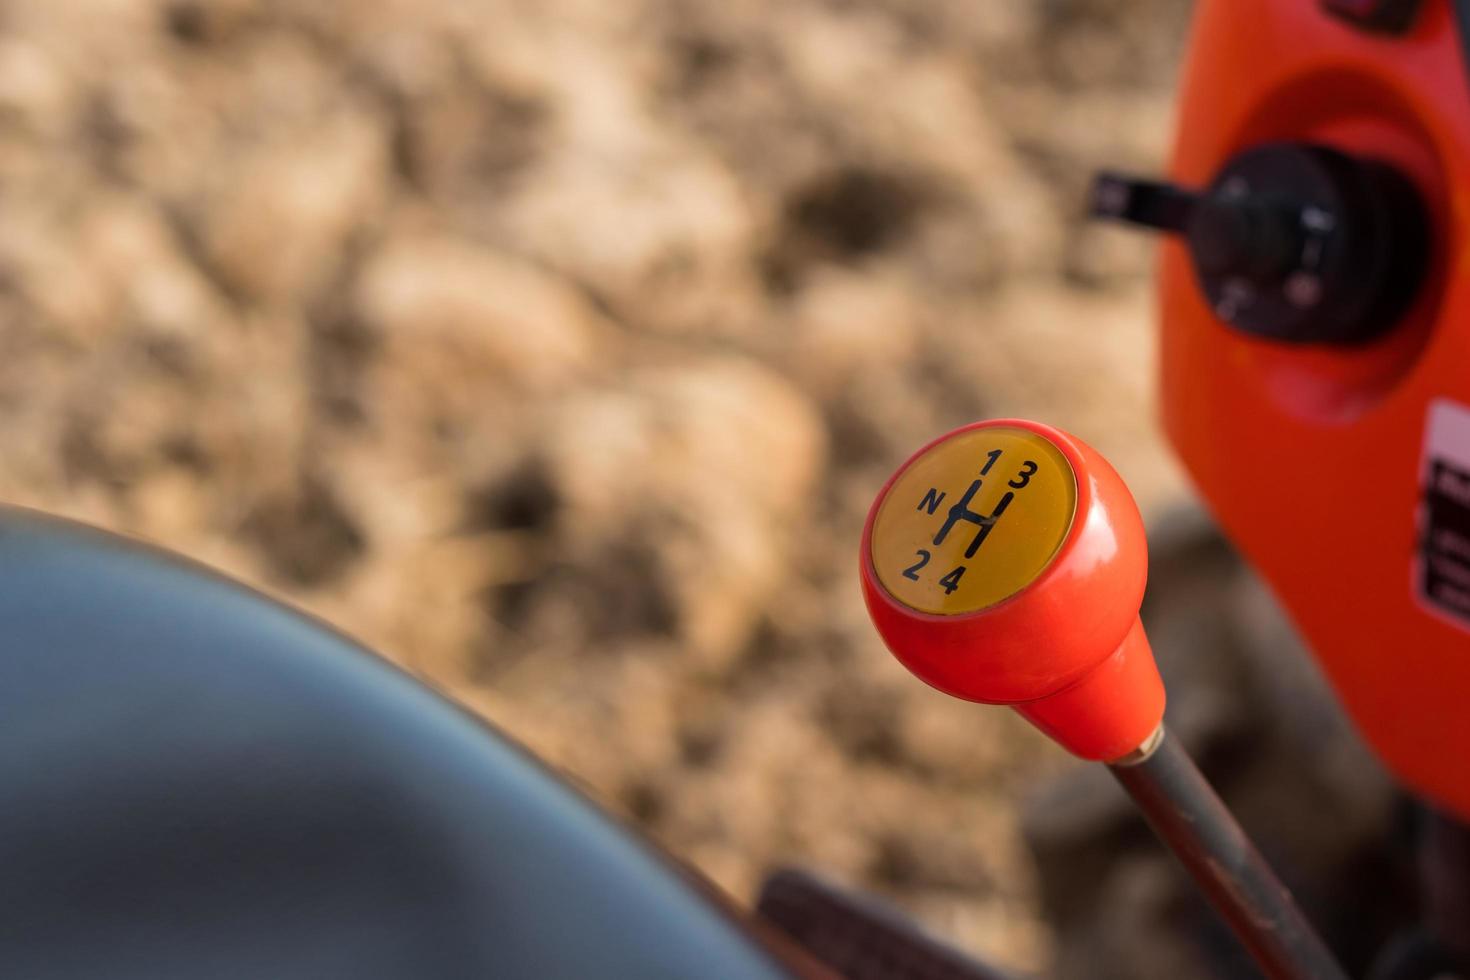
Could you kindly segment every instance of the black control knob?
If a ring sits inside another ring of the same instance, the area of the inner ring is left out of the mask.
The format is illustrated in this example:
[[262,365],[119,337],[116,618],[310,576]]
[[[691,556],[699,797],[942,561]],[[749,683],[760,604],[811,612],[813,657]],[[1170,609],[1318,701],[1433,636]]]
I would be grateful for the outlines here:
[[1218,317],[1247,332],[1285,342],[1347,344],[1367,342],[1392,327],[1412,303],[1423,280],[1429,253],[1429,227],[1423,204],[1412,184],[1391,166],[1318,145],[1279,143],[1258,146],[1233,157],[1204,191],[1194,191],[1165,183],[1103,173],[1093,183],[1092,214],[1181,235],[1188,247],[1199,286]]

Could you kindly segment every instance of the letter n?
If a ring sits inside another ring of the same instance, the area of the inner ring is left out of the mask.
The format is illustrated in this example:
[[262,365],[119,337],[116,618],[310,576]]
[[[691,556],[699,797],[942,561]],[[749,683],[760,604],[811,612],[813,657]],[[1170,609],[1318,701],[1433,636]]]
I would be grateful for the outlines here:
[[946,495],[946,492],[940,492],[935,488],[931,487],[916,509],[927,510],[928,514],[933,515]]

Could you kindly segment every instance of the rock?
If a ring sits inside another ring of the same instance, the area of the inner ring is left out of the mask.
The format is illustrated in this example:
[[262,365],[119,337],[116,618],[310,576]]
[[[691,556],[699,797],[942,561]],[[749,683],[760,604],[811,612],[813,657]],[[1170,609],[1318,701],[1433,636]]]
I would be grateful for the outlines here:
[[212,324],[231,317],[215,288],[181,252],[178,240],[164,216],[145,202],[132,197],[114,196],[95,203],[89,210],[79,230],[80,258],[91,265],[90,277],[107,289],[105,321],[114,326],[120,321],[130,322],[158,342],[174,342],[186,345],[200,341]]
[[260,19],[263,12],[257,0],[171,0],[163,7],[162,18],[165,29],[180,42],[191,45],[211,45],[235,39],[253,21]]
[[[728,332],[759,314],[750,306],[759,288],[746,258],[754,249],[756,224],[738,183],[722,161],[678,130],[667,125],[638,86],[639,70],[623,53],[563,37],[546,45],[536,66],[545,119],[537,138],[538,163],[510,188],[481,199],[480,206],[461,215],[476,232],[521,242],[529,254],[588,287],[626,317],[631,326],[676,333]],[[523,91],[525,64],[509,69],[487,64],[484,72],[513,71]]]
[[570,283],[523,260],[448,236],[414,235],[390,239],[366,262],[354,290],[354,309],[365,325],[381,339],[387,366],[415,377],[435,376],[439,385],[454,386],[461,378],[473,384],[503,384],[536,390],[558,389],[591,372],[609,346],[613,328]]
[[[783,577],[783,559],[803,542],[802,522],[813,515],[823,449],[822,429],[810,405],[782,379],[752,363],[721,359],[639,371],[614,388],[597,390],[557,406],[544,441],[546,464],[561,503],[557,535],[593,569],[605,564],[596,555],[616,556],[619,541],[648,544],[647,565],[636,568],[666,594],[679,637],[691,654],[718,664],[736,653],[752,630],[757,612]],[[601,573],[617,577],[634,569],[612,566]]]
[[48,51],[42,46],[16,38],[0,40],[0,121],[12,129],[18,128],[34,136],[52,138],[61,135],[70,116],[75,110],[76,91],[72,81]]
[[298,301],[330,279],[352,232],[371,216],[383,190],[382,173],[387,161],[383,134],[371,119],[356,114],[328,120],[316,130],[287,143],[253,149],[234,162],[229,176],[204,206],[200,236],[208,263],[230,291],[244,299],[269,305]]
[[789,328],[789,358],[793,370],[799,372],[803,383],[825,399],[839,398],[844,387],[863,374],[892,372],[894,366],[912,358],[917,347],[917,321],[922,313],[915,310],[905,282],[892,275],[830,267],[812,275],[796,298]]

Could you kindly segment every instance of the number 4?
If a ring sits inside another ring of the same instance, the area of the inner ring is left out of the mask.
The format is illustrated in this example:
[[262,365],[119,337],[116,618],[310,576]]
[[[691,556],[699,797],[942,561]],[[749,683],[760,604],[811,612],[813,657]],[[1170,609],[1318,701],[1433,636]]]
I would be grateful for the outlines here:
[[960,565],[955,568],[940,579],[939,583],[945,590],[946,595],[953,593],[959,586],[960,580],[966,570],[966,566]]

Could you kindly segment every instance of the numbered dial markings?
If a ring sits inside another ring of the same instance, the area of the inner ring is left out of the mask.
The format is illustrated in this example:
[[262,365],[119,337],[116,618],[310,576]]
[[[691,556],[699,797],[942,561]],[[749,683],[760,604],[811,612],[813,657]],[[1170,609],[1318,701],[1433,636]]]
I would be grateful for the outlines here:
[[1020,592],[1043,571],[1068,535],[1076,507],[1076,478],[1066,458],[1049,440],[1024,428],[998,427],[969,430],[934,446],[902,472],[882,502],[873,527],[871,556],[879,579],[890,595],[909,607],[926,613],[959,614],[980,610]]

